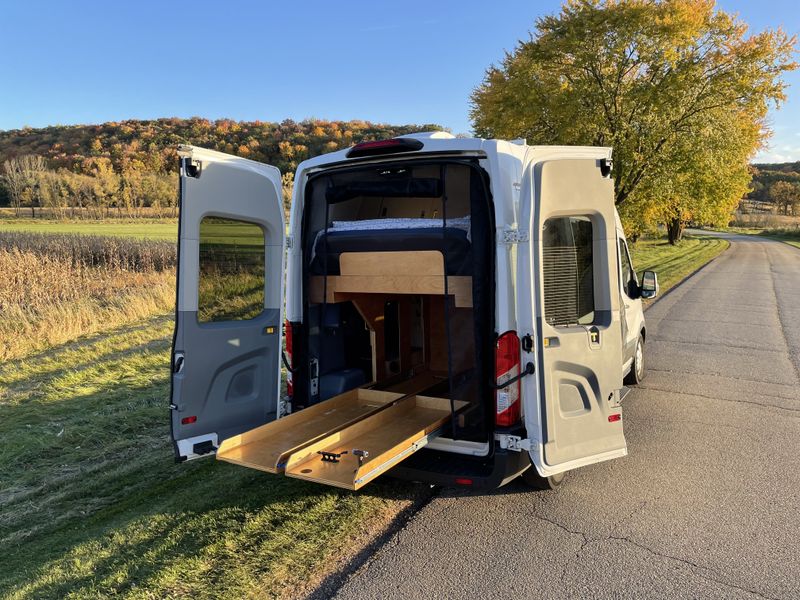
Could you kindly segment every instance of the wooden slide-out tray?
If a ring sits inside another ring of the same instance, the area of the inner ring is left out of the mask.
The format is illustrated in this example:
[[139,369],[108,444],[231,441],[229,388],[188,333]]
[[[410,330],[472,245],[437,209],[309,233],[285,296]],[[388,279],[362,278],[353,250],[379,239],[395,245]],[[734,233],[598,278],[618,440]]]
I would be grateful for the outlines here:
[[[286,465],[286,475],[352,490],[357,490],[427,444],[451,417],[451,408],[449,399],[420,396],[412,396],[302,448],[291,454]],[[319,452],[324,452],[341,455],[336,462],[325,461]],[[364,451],[368,453],[360,462],[355,450]],[[456,401],[456,410],[462,409],[466,402]]]
[[340,430],[384,408],[401,398],[403,394],[364,389],[355,389],[335,397],[223,441],[217,451],[217,459],[273,473],[281,473],[291,454],[299,449]]

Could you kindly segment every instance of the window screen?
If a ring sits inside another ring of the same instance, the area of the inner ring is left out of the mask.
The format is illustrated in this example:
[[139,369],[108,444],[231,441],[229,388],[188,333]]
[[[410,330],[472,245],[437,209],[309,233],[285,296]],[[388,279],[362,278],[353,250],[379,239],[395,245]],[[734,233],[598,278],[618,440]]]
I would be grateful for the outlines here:
[[594,277],[592,243],[593,239],[591,221],[585,217],[560,217],[549,219],[545,222],[543,230],[543,277],[545,301],[545,319],[550,325],[561,326],[591,324],[594,319]]
[[265,238],[263,229],[258,224],[217,217],[206,217],[201,221],[200,230],[198,319],[200,323],[251,319],[260,314],[264,308],[265,294]]

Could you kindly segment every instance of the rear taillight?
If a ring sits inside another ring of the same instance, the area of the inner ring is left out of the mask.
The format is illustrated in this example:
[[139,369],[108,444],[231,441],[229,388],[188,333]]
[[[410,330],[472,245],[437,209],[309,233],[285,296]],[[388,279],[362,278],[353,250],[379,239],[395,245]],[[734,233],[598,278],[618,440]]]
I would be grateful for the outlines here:
[[[285,351],[286,359],[290,368],[293,368],[293,364],[292,349],[293,345],[292,324],[287,320],[284,325],[285,347]],[[293,383],[292,374],[287,368],[287,396],[291,399],[293,396]]]
[[[519,374],[521,361],[520,341],[515,331],[509,331],[498,337],[496,348],[496,360],[495,365],[496,383],[500,385]],[[519,380],[495,392],[496,414],[496,425],[505,427],[515,425],[520,419],[520,381]]]

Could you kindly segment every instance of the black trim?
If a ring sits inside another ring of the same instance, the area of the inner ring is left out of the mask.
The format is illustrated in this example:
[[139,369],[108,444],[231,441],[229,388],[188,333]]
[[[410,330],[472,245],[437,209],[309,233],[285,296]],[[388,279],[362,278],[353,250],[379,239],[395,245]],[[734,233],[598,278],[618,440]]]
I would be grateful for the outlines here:
[[[488,456],[477,462],[474,457],[425,449],[419,451],[389,471],[387,476],[404,480],[421,482],[446,487],[456,487],[482,491],[496,489],[506,480],[517,476],[530,467],[531,463],[528,453],[503,450],[498,448]],[[456,479],[469,479],[473,482],[468,485],[458,483]]]
[[175,355],[175,348],[179,325],[179,312],[178,308],[179,302],[181,253],[182,211],[184,188],[183,180],[184,176],[184,167],[189,158],[185,157],[180,159],[179,178],[179,184],[177,204],[178,218],[178,231],[176,243],[176,264],[174,324],[170,360],[170,392],[169,401],[171,409],[169,412],[170,433],[175,459],[179,463],[185,461],[187,458],[180,455],[178,445],[174,433],[174,416],[173,412],[177,409],[177,405],[173,403],[174,387],[174,382],[173,377],[176,372]]

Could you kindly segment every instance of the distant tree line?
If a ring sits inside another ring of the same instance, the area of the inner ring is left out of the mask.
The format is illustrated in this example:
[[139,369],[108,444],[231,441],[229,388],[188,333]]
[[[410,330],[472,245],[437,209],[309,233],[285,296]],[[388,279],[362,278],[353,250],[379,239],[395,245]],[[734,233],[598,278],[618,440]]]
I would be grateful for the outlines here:
[[287,120],[277,123],[222,120],[165,118],[145,121],[137,120],[82,126],[56,126],[37,129],[27,128],[0,132],[0,203],[12,206],[19,215],[28,210],[35,216],[38,208],[45,208],[56,217],[85,216],[100,218],[114,214],[131,217],[141,216],[147,208],[174,212],[177,199],[177,178],[178,162],[176,149],[179,144],[192,144],[274,165],[284,173],[284,197],[290,196],[294,171],[299,163],[310,157],[348,147],[360,141],[388,138],[408,133],[442,129],[434,124],[396,126],[359,121]]
[[757,164],[752,167],[752,173],[753,177],[747,198],[748,202],[742,204],[746,211],[767,211],[785,215],[800,216],[800,162],[779,164]]
[[36,216],[37,208],[48,209],[48,213],[58,218],[81,217],[104,218],[114,209],[119,216],[139,217],[145,207],[157,209],[171,208],[173,212],[176,204],[176,174],[150,172],[138,161],[127,161],[119,171],[115,171],[110,160],[104,157],[86,159],[77,173],[63,167],[52,169],[48,168],[47,161],[40,155],[23,155],[3,161],[3,180],[7,197],[18,217],[28,208],[32,217]]

